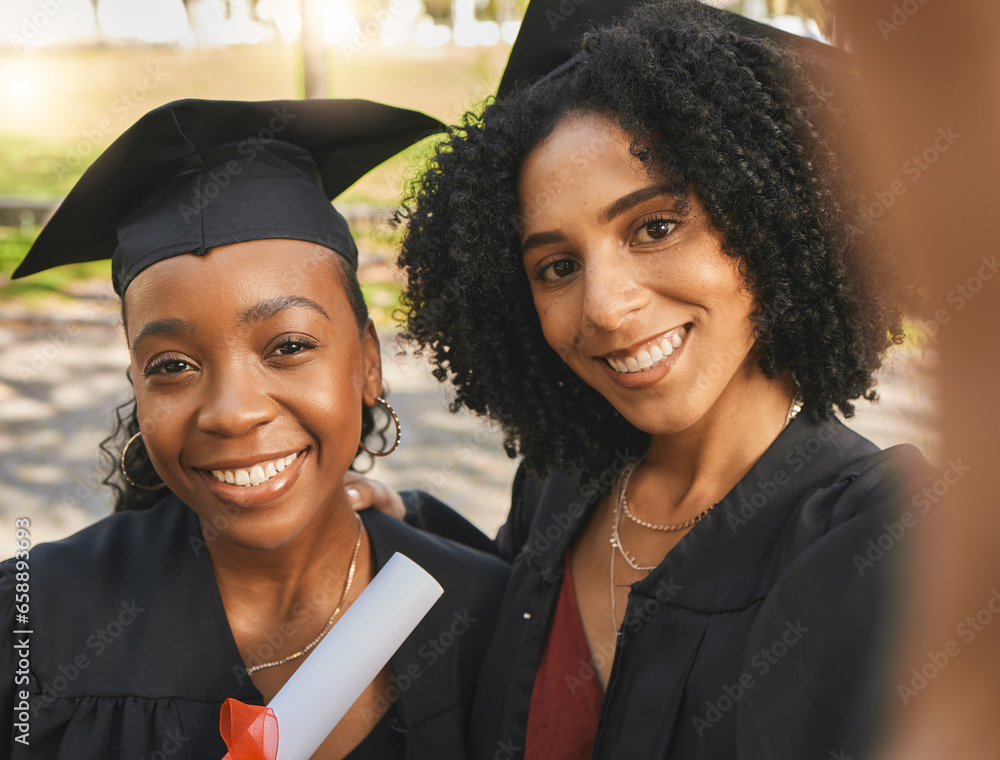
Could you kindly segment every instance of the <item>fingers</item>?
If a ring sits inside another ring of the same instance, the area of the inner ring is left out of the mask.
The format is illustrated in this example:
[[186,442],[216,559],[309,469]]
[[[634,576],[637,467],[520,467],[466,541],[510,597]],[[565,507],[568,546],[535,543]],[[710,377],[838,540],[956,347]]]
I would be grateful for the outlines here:
[[379,482],[367,479],[356,473],[349,471],[344,478],[344,483],[349,500],[354,510],[359,511],[372,507],[399,520],[404,520],[406,512],[405,505],[399,494],[393,489]]

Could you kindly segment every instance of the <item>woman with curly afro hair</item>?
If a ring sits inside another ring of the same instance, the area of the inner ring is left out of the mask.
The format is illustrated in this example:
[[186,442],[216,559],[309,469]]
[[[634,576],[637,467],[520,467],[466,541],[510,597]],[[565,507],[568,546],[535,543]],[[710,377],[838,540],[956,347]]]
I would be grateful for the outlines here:
[[850,418],[857,398],[875,399],[873,376],[887,347],[902,340],[898,278],[883,256],[887,239],[865,205],[871,201],[852,164],[851,127],[836,83],[851,63],[843,53],[820,45],[786,45],[734,23],[726,13],[690,0],[670,0],[632,9],[622,22],[590,31],[571,61],[453,126],[405,204],[407,227],[399,261],[408,278],[404,299],[407,335],[456,389],[455,402],[500,424],[509,454],[523,456],[509,517],[496,546],[514,565],[499,624],[481,673],[470,729],[474,757],[637,758],[828,757],[835,737],[863,741],[866,728],[854,718],[864,686],[857,674],[872,621],[844,615],[844,610],[878,607],[882,576],[851,560],[872,534],[909,472],[925,464],[913,447],[879,448],[836,421],[834,407]]

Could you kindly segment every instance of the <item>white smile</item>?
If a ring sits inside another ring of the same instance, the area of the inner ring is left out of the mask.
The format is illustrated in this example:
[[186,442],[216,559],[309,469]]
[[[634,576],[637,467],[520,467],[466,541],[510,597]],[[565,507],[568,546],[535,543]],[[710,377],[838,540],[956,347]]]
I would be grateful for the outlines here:
[[219,481],[240,486],[251,487],[259,485],[267,481],[282,471],[298,457],[298,453],[293,453],[288,456],[242,468],[230,470],[212,470],[211,474]]
[[633,354],[629,355],[619,354],[603,357],[614,371],[619,373],[628,374],[644,372],[654,368],[660,364],[682,345],[688,331],[683,326],[670,331],[643,345]]

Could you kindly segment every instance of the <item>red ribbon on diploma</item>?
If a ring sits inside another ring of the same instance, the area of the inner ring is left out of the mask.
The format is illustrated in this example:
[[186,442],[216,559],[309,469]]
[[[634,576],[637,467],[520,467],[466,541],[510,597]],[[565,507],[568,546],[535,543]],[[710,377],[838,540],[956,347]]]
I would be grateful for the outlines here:
[[276,760],[278,743],[278,724],[274,711],[265,706],[248,705],[229,697],[223,704],[220,715],[220,732],[229,751],[223,760]]

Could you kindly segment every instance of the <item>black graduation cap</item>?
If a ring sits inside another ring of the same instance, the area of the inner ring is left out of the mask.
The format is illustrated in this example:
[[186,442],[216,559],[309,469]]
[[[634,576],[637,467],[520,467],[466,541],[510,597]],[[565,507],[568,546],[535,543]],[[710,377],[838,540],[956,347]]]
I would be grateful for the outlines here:
[[[650,0],[531,0],[527,9],[497,90],[498,100],[508,96],[520,82],[541,78],[568,64],[579,50],[580,39],[588,30],[621,20],[629,8],[643,4]],[[809,56],[843,58],[847,56],[843,51],[821,42],[800,36],[747,18],[733,12],[715,9],[720,22],[742,34],[769,39],[786,49],[796,50]]]
[[356,267],[358,253],[346,222],[329,202],[377,165],[429,134],[444,128],[439,121],[424,114],[364,100],[217,101],[189,99],[172,102],[145,114],[106,149],[84,173],[51,218],[12,277],[22,277],[60,265],[111,258],[115,291],[121,296],[137,273],[161,260],[185,253],[207,253],[211,248],[256,239],[285,238],[314,242],[332,249]]

